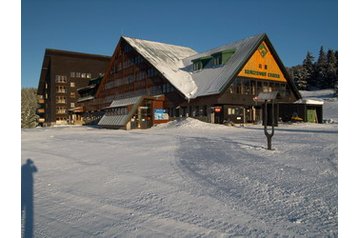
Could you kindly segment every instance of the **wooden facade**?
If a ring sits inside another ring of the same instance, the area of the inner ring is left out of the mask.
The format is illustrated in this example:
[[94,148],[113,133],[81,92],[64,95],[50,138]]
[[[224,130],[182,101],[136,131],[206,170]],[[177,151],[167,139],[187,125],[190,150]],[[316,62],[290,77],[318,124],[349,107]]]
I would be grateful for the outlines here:
[[[171,119],[188,116],[212,123],[223,123],[227,122],[240,123],[254,123],[259,122],[262,118],[262,114],[261,105],[253,99],[261,92],[279,91],[282,96],[281,102],[293,102],[300,98],[298,91],[294,87],[293,82],[289,83],[289,77],[282,63],[279,59],[267,37],[264,37],[262,41],[253,49],[243,65],[236,72],[232,78],[227,79],[228,83],[218,94],[203,96],[188,100],[180,91],[175,88],[165,76],[142,55],[123,38],[119,41],[103,79],[95,95],[95,99],[91,101],[87,111],[92,112],[92,115],[100,115],[104,108],[108,107],[112,101],[124,98],[139,96],[149,96],[162,95],[164,99],[163,108],[168,114]],[[234,52],[230,49],[221,54],[220,62],[225,63]],[[203,59],[207,60],[211,57],[203,57],[198,60],[193,60],[193,65]],[[220,52],[212,55],[219,55]]]
[[[256,123],[262,120],[262,106],[254,100],[260,92],[278,91],[281,96],[280,102],[291,103],[302,98],[273,47],[266,34],[244,39],[244,47],[240,42],[229,47],[198,54],[193,49],[125,37],[121,38],[110,59],[106,57],[97,60],[92,68],[104,73],[103,78],[94,85],[83,80],[79,91],[83,94],[76,105],[81,106],[83,111],[78,110],[78,116],[86,118],[86,123],[105,123],[104,116],[110,121],[109,116],[120,111],[109,109],[113,102],[127,98],[142,97],[151,97],[160,98],[160,100],[151,100],[150,113],[147,112],[145,122],[149,117],[151,122],[146,122],[146,126],[139,123],[133,125],[129,128],[147,128],[164,120],[156,121],[154,111],[163,112],[172,120],[178,117],[184,117],[188,116],[212,123],[223,123],[227,122],[240,123]],[[204,88],[210,88],[205,77],[212,77],[207,72],[217,72],[222,69],[227,70],[215,75],[228,75],[217,79],[222,86],[216,86],[215,77],[207,80],[217,88],[206,92]],[[195,84],[201,95],[190,97],[191,93],[184,90],[185,86],[183,82]],[[142,115],[139,105],[133,115]],[[66,70],[68,76],[74,69]],[[138,120],[134,116],[131,120]],[[49,121],[50,117],[44,120]]]

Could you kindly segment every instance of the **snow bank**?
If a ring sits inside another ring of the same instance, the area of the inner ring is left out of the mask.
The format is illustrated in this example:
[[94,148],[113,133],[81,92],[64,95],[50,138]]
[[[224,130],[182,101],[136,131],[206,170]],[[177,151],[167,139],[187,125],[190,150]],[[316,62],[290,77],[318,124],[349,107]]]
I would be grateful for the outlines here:
[[208,130],[206,129],[213,130],[222,129],[226,129],[227,127],[222,125],[214,124],[203,122],[199,120],[189,117],[185,118],[179,119],[163,124],[160,124],[154,127],[156,129],[163,129],[178,128],[199,129]]

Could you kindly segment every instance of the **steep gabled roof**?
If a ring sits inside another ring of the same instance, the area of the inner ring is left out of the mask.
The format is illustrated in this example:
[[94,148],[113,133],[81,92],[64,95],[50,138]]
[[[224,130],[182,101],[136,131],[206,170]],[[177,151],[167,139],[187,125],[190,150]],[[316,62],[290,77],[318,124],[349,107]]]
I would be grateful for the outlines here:
[[198,53],[192,49],[187,47],[179,46],[156,42],[150,41],[127,37],[123,37],[129,44],[151,64],[176,88],[188,98],[190,98],[193,93],[196,92],[197,88],[191,77],[190,73],[182,69],[185,67],[183,63],[183,59]]
[[201,58],[216,54],[218,52],[223,52],[229,50],[235,50],[234,54],[230,58],[225,64],[218,66],[213,66],[205,68],[202,70],[196,71],[192,73],[192,78],[198,88],[197,92],[193,96],[193,98],[198,97],[222,93],[231,83],[238,71],[239,73],[263,41],[267,44],[277,63],[287,81],[287,83],[297,99],[301,98],[301,96],[293,81],[272,45],[267,35],[263,33],[229,44],[192,56],[184,59],[184,65],[190,70],[192,70],[191,63],[194,59]]
[[[266,34],[259,34],[254,36],[204,52],[198,53],[190,48],[150,41],[127,37],[121,37],[126,41],[151,64],[176,88],[188,99],[204,96],[222,93],[230,84],[236,75],[243,67],[257,49],[260,44],[265,41],[273,54],[292,91],[297,99],[302,98],[284,66],[273,47]],[[218,65],[208,64],[209,66],[197,71],[193,71],[193,62],[197,59],[208,59],[211,63],[214,59],[211,56],[224,51],[230,51],[234,52],[225,64]]]
[[265,34],[262,34],[254,36],[245,39],[210,50],[184,59],[184,63],[188,70],[192,70],[190,66],[192,60],[203,57],[213,55],[216,53],[231,49],[235,50],[234,54],[230,58],[225,64],[217,66],[208,67],[198,71],[194,71],[192,74],[192,78],[198,88],[197,92],[193,95],[194,99],[196,97],[204,96],[221,93],[223,89],[233,77],[240,67],[244,65],[249,58],[252,53],[258,46],[265,36]]

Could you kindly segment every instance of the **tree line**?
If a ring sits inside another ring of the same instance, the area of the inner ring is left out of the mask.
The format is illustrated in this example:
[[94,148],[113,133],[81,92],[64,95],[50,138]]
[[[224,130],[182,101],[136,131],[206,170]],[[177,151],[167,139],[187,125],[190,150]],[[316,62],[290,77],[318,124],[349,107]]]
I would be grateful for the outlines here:
[[314,57],[311,52],[308,51],[306,56],[302,63],[302,64],[295,66],[287,68],[289,73],[294,81],[296,85],[299,90],[312,90],[334,88],[338,94],[338,50],[334,50],[330,49],[326,52],[322,46],[320,47],[318,59],[315,61]]
[[33,88],[22,88],[21,91],[21,128],[32,128],[36,126],[37,124],[38,115],[36,113],[37,107],[38,109],[37,98],[37,89]]

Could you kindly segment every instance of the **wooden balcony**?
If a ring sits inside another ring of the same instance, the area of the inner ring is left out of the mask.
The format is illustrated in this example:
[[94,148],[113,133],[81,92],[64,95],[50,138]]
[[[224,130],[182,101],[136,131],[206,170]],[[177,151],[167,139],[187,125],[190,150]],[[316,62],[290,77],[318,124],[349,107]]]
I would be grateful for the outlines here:
[[38,108],[37,111],[38,114],[42,114],[45,113],[45,109],[43,108]]

